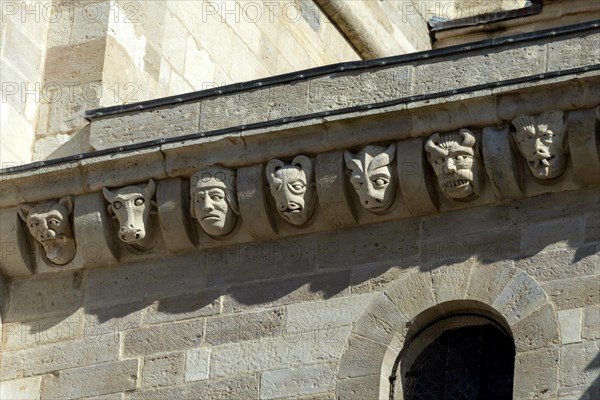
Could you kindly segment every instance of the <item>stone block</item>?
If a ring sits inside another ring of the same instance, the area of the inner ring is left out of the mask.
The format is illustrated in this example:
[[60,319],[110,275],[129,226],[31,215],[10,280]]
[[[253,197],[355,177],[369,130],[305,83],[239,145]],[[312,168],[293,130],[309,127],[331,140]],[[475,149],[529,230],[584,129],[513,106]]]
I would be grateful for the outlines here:
[[558,310],[563,310],[584,307],[591,305],[600,303],[600,279],[596,276],[587,276],[585,277],[576,277],[569,279],[556,280],[544,283],[543,287],[547,294],[557,307]]
[[582,332],[581,337],[589,340],[595,340],[600,339],[600,305],[590,305],[592,306],[585,307],[583,313]]
[[583,244],[585,236],[585,220],[581,218],[568,218],[570,219],[556,220],[539,223],[534,223],[524,226],[522,232],[522,245],[521,243],[522,254],[527,255],[535,254],[543,250],[555,249],[569,247],[575,247]]
[[345,172],[343,152],[339,151],[330,153],[318,154],[316,160],[316,186],[320,204],[327,204],[327,207],[322,207],[323,213],[329,224],[333,228],[340,228],[356,224],[356,217],[350,201],[350,194]]
[[117,360],[119,356],[119,339],[113,335],[95,336],[91,335],[81,340],[64,342],[13,352],[3,352],[0,362],[0,379],[12,379],[18,376],[26,377],[69,368],[73,368]]
[[42,377],[38,376],[24,379],[12,380],[0,382],[0,394],[4,400],[25,400],[38,399],[40,398],[41,382]]
[[22,222],[19,216],[16,208],[6,208],[0,210],[0,272],[8,277],[25,277],[33,274],[35,258],[35,248],[33,247],[28,235],[30,235],[28,230]]
[[513,391],[513,395],[515,399],[555,399],[557,395],[558,382],[559,376],[559,349],[554,346],[548,346],[541,349],[519,353],[515,357],[515,379]]
[[502,261],[492,264],[475,264],[473,268],[469,285],[466,294],[466,298],[480,301],[486,304],[492,304],[494,301],[518,271],[513,266],[512,262],[508,261]]
[[419,271],[403,277],[403,279],[388,286],[385,292],[392,302],[396,304],[399,312],[408,320],[412,319],[425,310],[436,305],[435,298],[433,291],[430,272],[421,272]]
[[292,396],[314,395],[323,392],[334,390],[337,365],[333,364],[319,364],[315,365],[270,371],[266,371],[261,374],[260,395],[260,399],[273,399]]
[[575,38],[568,38],[556,40],[548,43],[548,62],[547,71],[555,71],[592,65],[600,63],[600,54],[593,50],[600,48],[600,35],[597,33],[591,33],[584,36]]
[[336,384],[336,399],[369,400],[380,399],[380,375],[363,376],[355,378],[343,379],[338,380]]
[[588,246],[572,249],[571,248],[552,251],[543,251],[526,258],[515,261],[515,266],[525,271],[540,282],[550,281],[560,279],[565,279],[574,277],[594,275],[597,267],[600,262],[600,255],[595,252],[595,245],[588,245]]
[[322,301],[303,303],[291,304],[286,307],[286,333],[307,332],[332,327],[350,325],[357,320],[377,294],[366,294],[347,297],[336,298]]
[[483,129],[482,138],[482,150],[485,168],[491,183],[495,191],[504,199],[520,199],[523,195],[521,185],[521,178],[519,175],[519,169],[516,162],[508,126],[505,125],[499,128],[487,127]]
[[591,215],[586,218],[585,243],[595,242],[600,242],[600,217],[597,213],[596,215]]
[[138,360],[128,360],[101,364],[91,366],[60,371],[55,374],[45,376],[42,383],[42,398],[50,398],[73,399],[119,392],[130,391],[136,388],[136,382],[138,378]]
[[342,379],[349,378],[353,378],[362,376],[379,374],[382,368],[381,363],[389,348],[385,345],[357,335],[351,334],[348,340],[348,347],[354,349],[352,353],[346,351],[344,361],[340,366],[338,377]]
[[95,269],[89,271],[86,283],[86,290],[85,307],[97,308],[121,304],[138,302],[143,299],[151,302],[161,297],[173,297],[180,294],[191,293],[203,287],[204,277],[204,272],[199,266],[198,256],[193,254],[178,257],[177,263],[173,263],[170,257],[159,259],[150,263],[146,261],[118,267]]
[[512,204],[512,211],[516,224],[526,226],[531,224],[549,222],[554,220],[558,220],[581,217],[584,214],[597,214],[600,207],[600,195],[597,190],[583,190],[571,191],[544,195],[544,197],[536,197],[524,199]]
[[167,247],[173,251],[178,251],[193,250],[196,242],[195,231],[192,224],[193,222],[189,216],[190,205],[189,196],[189,185],[188,181],[179,178],[159,180],[157,187],[156,198],[159,219],[162,235],[166,243]]
[[438,201],[436,192],[433,186],[434,182],[430,178],[427,167],[427,158],[423,152],[424,146],[422,137],[415,139],[403,140],[397,143],[397,164],[399,181],[403,196],[412,215],[425,215],[433,213],[437,210]]
[[561,348],[560,367],[560,382],[561,386],[565,387],[583,385],[591,385],[594,381],[598,379],[598,373],[600,368],[599,345],[597,341],[583,343],[566,345]]
[[145,356],[141,376],[141,387],[169,386],[181,383],[183,379],[184,357],[184,353],[171,353],[173,354],[168,354],[146,357]]
[[440,239],[447,238],[449,232],[457,232],[458,236],[462,236],[510,227],[513,222],[510,210],[510,206],[500,206],[461,210],[449,213],[426,217],[422,219],[422,229],[421,238],[425,240]]
[[214,315],[220,313],[221,299],[219,290],[207,290],[200,293],[197,292],[164,298],[160,299],[149,307],[144,317],[144,324],[154,324]]
[[67,316],[75,312],[81,305],[83,294],[83,272],[67,272],[41,276],[34,279],[13,281],[10,285],[9,302],[5,315],[5,322],[18,321],[30,321],[55,316]]
[[1,347],[2,351],[10,351],[18,349],[28,348],[70,340],[74,340],[82,337],[84,333],[83,318],[83,312],[81,310],[66,318],[62,316],[57,317],[43,318],[38,320],[26,322],[16,322],[4,323]]
[[578,309],[564,310],[558,311],[558,317],[561,335],[561,341],[563,345],[581,342],[582,324],[582,320],[583,308],[576,308]]
[[545,347],[549,345],[559,345],[559,327],[554,306],[550,303],[547,303],[538,310],[517,322],[511,327],[517,351],[521,352],[525,352]]
[[413,270],[407,267],[403,267],[375,264],[377,265],[366,265],[357,267],[352,270],[351,285],[351,291],[353,294],[370,293],[376,291],[381,291],[385,286],[391,282],[401,278],[404,275],[409,273]]
[[137,302],[135,303],[119,304],[106,307],[96,308],[87,308],[85,311],[85,320],[84,331],[89,333],[118,335],[119,332],[136,328],[142,326],[142,319],[147,310],[145,302]]
[[243,167],[238,170],[237,179],[237,187],[240,212],[245,224],[254,238],[261,239],[270,239],[276,236],[277,232],[276,224],[273,217],[274,213],[270,212],[267,197],[264,167],[260,164],[255,166]]
[[212,345],[217,345],[231,342],[235,343],[255,339],[277,336],[281,336],[285,325],[285,311],[281,307],[267,310],[255,312],[238,313],[231,315],[207,318],[205,341]]
[[495,310],[499,311],[506,319],[510,326],[540,308],[547,300],[547,296],[542,287],[523,271],[514,276],[504,289],[495,300],[492,306]]
[[[3,32],[6,28],[6,33],[3,37],[3,56],[9,54],[18,54],[22,53],[21,57],[10,57],[10,60],[21,74],[26,78],[26,81],[34,82],[39,81],[41,69],[42,51],[36,42],[31,39],[22,31],[23,26],[16,25],[11,21],[7,21],[3,19]],[[24,54],[21,49],[29,49]]]
[[474,259],[470,259],[465,262],[437,268],[431,271],[431,275],[434,293],[436,298],[436,303],[439,304],[449,301],[456,300],[461,300],[465,298],[472,271],[476,262]]
[[318,331],[306,332],[301,335],[287,335],[281,338],[266,339],[229,344],[213,347],[211,353],[210,373],[211,379],[224,376],[232,376],[251,372],[255,372],[321,363],[335,362],[340,358],[349,333],[350,327],[340,327],[329,331]]
[[396,337],[404,337],[407,327],[408,321],[406,317],[398,310],[398,306],[391,301],[386,295],[378,295],[369,305],[360,318],[356,318],[353,327],[353,333],[387,346],[395,342]]
[[335,296],[342,296],[348,294],[348,289],[350,276],[349,271],[341,271],[316,275],[283,279],[230,288],[223,299],[223,312],[236,312],[259,305],[266,307],[278,306],[293,303],[297,303],[331,298]]
[[255,375],[247,375],[223,379],[219,379],[207,381],[202,381],[158,389],[138,390],[129,395],[130,400],[152,400],[175,399],[203,399],[220,400],[243,399],[254,399],[258,398],[259,382]]
[[598,123],[593,109],[571,111],[568,115],[568,143],[570,154],[570,158],[578,181],[583,187],[592,186],[600,182],[600,155],[598,149],[600,146],[600,139],[597,134],[597,130]]
[[209,379],[210,363],[210,358],[211,350],[207,348],[189,349],[185,354],[185,382],[191,382]]
[[204,340],[205,318],[188,321],[135,329],[123,333],[123,354],[128,357],[176,351],[196,347],[202,344]]

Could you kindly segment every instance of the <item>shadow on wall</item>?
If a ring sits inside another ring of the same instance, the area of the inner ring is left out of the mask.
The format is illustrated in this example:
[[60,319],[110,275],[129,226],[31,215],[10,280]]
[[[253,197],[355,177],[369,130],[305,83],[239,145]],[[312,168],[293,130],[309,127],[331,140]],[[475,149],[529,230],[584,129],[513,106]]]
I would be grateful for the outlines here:
[[[528,199],[508,205],[483,207],[420,218],[413,218],[338,231],[274,241],[231,246],[105,268],[38,276],[32,279],[11,281],[2,319],[4,324],[3,351],[31,346],[30,341],[52,342],[62,340],[66,326],[74,337],[108,334],[142,326],[183,320],[202,321],[207,317],[250,311],[277,309],[288,304],[327,299],[382,290],[385,285],[416,268],[426,273],[444,265],[465,262],[493,263],[506,262],[524,270],[540,282],[594,275],[600,224],[600,194],[592,190],[563,193]],[[271,335],[286,324],[282,316],[265,314],[267,330],[249,336]]]

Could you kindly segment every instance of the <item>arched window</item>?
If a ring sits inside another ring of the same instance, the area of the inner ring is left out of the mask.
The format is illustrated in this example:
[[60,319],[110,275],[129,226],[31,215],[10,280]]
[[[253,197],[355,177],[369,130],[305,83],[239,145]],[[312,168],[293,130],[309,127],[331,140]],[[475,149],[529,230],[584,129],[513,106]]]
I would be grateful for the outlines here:
[[461,314],[439,319],[426,327],[414,336],[404,347],[396,362],[391,380],[391,400],[508,400],[512,399],[515,350],[514,342],[504,328],[489,318],[481,315],[471,314]]

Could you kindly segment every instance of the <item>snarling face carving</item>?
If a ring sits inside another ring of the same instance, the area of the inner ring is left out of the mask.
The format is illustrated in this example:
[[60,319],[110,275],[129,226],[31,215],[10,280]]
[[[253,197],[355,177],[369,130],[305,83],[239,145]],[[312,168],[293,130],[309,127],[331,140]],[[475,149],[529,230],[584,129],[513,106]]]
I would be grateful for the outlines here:
[[425,149],[428,154],[428,159],[437,176],[439,185],[443,193],[448,197],[454,199],[467,199],[474,195],[479,195],[479,181],[480,169],[476,147],[476,140],[474,135],[467,129],[462,129],[459,135],[455,134],[449,134],[441,136],[437,133],[431,136],[427,141],[425,145]]
[[371,145],[367,146],[357,154],[353,154],[348,151],[344,152],[344,157],[346,166],[351,172],[350,181],[358,195],[361,203],[363,207],[372,212],[379,212],[384,211],[392,205],[395,197],[397,183],[392,174],[392,163],[395,157],[396,145],[393,144],[388,147]]
[[36,241],[42,245],[46,257],[52,264],[62,265],[66,264],[74,258],[75,254],[75,243],[72,231],[69,217],[73,209],[73,204],[70,197],[64,197],[57,203],[42,203],[35,206],[23,205],[19,206],[19,214],[22,220],[27,224],[29,231]]
[[119,222],[119,227],[118,234],[120,239],[127,244],[140,245],[145,245],[149,241],[150,223],[150,215],[155,209],[156,205],[153,199],[156,191],[156,183],[151,179],[145,187],[135,186],[129,186],[112,191],[106,188],[103,189],[104,198],[109,202],[108,209],[109,214],[116,216]]
[[312,160],[306,156],[300,155],[293,159],[292,164],[286,164],[279,160],[272,160],[267,164],[266,173],[270,188],[271,193],[275,200],[278,213],[288,222],[293,225],[298,226],[302,225],[309,221],[313,214],[315,209],[316,195],[314,187],[314,169]]
[[199,223],[202,229],[210,235],[220,236],[229,234],[235,227],[239,213],[236,190],[235,172],[229,169],[220,167],[214,167],[197,172],[191,178],[190,184],[191,186],[191,214]]
[[549,179],[557,177],[562,174],[565,170],[567,162],[565,141],[566,131],[566,126],[563,116],[563,112],[549,112],[541,114],[538,118],[531,116],[519,116],[512,121],[516,129],[514,136],[519,148],[521,155],[527,160],[529,168],[536,178],[545,179]]

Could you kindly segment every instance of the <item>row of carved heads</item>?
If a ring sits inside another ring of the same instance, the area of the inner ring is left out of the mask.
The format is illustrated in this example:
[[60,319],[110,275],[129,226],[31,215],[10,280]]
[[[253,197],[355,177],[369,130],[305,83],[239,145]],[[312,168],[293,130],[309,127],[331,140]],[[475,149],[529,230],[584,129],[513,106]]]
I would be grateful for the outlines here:
[[[476,136],[466,128],[456,134],[432,134],[425,143],[427,158],[437,177],[440,190],[449,200],[468,201],[479,196],[483,174]],[[190,213],[203,231],[212,236],[224,236],[234,231],[240,212],[238,204],[235,170],[219,166],[214,166],[195,173],[190,180]],[[513,120],[515,142],[533,175],[540,179],[552,179],[562,174],[567,166],[565,142],[566,128],[563,112],[549,112],[536,116],[521,116]],[[315,186],[315,161],[307,156],[299,154],[289,163],[276,159],[269,161],[265,169],[271,196],[278,214],[291,225],[297,227],[305,225],[315,213],[317,193]],[[386,212],[394,203],[397,185],[392,166],[396,153],[396,143],[389,146],[368,145],[356,153],[344,151],[344,160],[350,185],[355,191],[362,206],[369,212],[376,214]],[[118,189],[103,188],[109,214],[118,220],[118,238],[123,242],[139,249],[152,247],[154,230],[149,228],[151,214],[156,212],[155,194],[157,186],[152,179],[144,186],[129,186]],[[63,265],[73,259],[75,243],[69,219],[74,205],[68,196],[55,203],[42,203],[35,206],[22,205],[18,213],[27,224],[30,233],[41,246],[48,261],[53,264]]]

